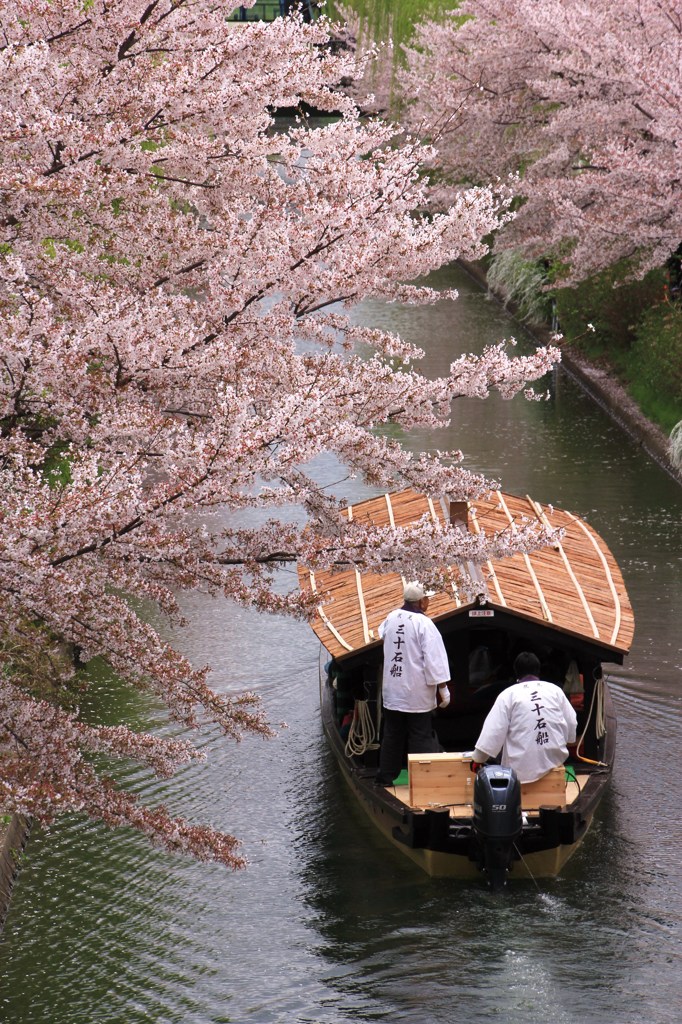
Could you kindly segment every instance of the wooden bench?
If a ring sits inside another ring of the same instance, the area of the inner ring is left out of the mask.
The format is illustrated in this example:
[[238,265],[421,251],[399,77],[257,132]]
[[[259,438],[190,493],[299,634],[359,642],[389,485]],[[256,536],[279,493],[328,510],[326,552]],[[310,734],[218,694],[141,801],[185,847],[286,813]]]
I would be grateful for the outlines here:
[[[473,806],[473,795],[475,775],[470,768],[471,758],[460,753],[408,754],[408,773],[409,805],[414,808],[426,808],[438,806]],[[566,803],[565,771],[563,765],[552,769],[536,782],[521,784],[522,807],[524,811],[537,811],[540,806],[564,807]]]

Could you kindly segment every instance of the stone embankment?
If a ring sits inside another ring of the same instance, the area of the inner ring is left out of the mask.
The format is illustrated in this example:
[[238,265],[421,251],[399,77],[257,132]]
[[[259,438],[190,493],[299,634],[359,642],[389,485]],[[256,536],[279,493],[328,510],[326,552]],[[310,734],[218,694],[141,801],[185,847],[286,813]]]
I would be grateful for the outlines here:
[[13,884],[19,869],[22,853],[28,839],[30,828],[30,821],[22,815],[13,815],[8,823],[0,823],[0,931],[2,931],[10,902]]
[[[596,402],[628,433],[635,443],[639,445],[670,475],[682,485],[682,468],[675,467],[670,458],[668,437],[662,429],[648,420],[620,382],[605,370],[592,364],[578,353],[562,348],[562,368],[575,379]],[[515,314],[514,304],[506,301],[489,288],[483,265],[462,262],[463,269],[501,303],[511,315]],[[542,344],[549,344],[551,340],[550,328],[520,322],[524,330]]]
[[669,453],[669,440],[664,431],[645,417],[634,400],[629,395],[621,384],[605,371],[580,358],[575,354],[562,351],[562,362],[564,369],[580,383],[585,389],[630,435],[646,452],[680,484],[682,484],[682,470],[675,467],[671,461]]

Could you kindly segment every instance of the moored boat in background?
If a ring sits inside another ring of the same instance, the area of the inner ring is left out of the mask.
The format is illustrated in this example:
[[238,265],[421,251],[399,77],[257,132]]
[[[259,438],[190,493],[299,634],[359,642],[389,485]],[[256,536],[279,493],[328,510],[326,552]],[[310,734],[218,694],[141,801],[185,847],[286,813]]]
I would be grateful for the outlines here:
[[[484,874],[495,887],[511,877],[555,877],[581,842],[608,783],[616,754],[616,717],[602,665],[622,663],[633,639],[634,619],[620,569],[602,538],[582,519],[570,513],[498,491],[479,501],[452,505],[409,490],[371,499],[348,508],[349,517],[379,525],[407,526],[427,515],[475,533],[512,529],[524,517],[564,531],[561,541],[532,553],[491,561],[481,570],[469,564],[461,568],[481,584],[474,601],[463,597],[457,585],[457,567],[453,567],[452,592],[435,594],[427,611],[443,635],[451,670],[450,705],[435,712],[434,725],[444,753],[407,755],[405,769],[389,788],[375,784],[381,721],[381,672],[383,651],[377,628],[389,612],[402,604],[402,577],[350,571],[315,573],[299,566],[300,586],[320,594],[320,605],[312,626],[322,645],[320,664],[320,693],[323,728],[347,783],[369,815],[386,837],[430,875],[469,878]],[[541,660],[543,677],[563,686],[578,713],[578,740],[566,763],[532,784],[520,785],[505,766],[489,766],[474,775],[469,762],[480,728],[497,695],[513,681],[512,662],[520,650],[533,650]]]

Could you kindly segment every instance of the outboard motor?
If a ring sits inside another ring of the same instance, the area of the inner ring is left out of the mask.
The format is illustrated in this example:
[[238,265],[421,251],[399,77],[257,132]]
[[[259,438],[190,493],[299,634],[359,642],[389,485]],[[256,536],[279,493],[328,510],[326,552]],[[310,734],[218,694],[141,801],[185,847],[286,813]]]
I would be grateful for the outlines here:
[[478,770],[474,786],[474,804],[473,827],[480,847],[482,868],[487,875],[491,888],[498,890],[506,884],[509,867],[514,859],[514,842],[522,830],[521,787],[514,769],[497,765],[487,765]]

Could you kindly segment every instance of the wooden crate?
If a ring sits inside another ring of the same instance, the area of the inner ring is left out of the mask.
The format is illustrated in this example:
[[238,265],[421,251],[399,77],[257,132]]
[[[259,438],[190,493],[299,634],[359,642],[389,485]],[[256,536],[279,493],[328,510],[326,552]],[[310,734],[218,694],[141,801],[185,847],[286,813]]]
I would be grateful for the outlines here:
[[470,768],[470,758],[458,753],[434,753],[432,754],[408,754],[409,802],[410,806],[424,808],[436,806],[471,805],[473,801],[473,789],[475,777]]
[[[421,807],[473,805],[473,793],[475,776],[470,769],[470,758],[458,753],[408,754],[408,771],[409,803],[411,807]],[[566,801],[565,768],[561,766],[552,769],[536,782],[521,784],[522,810],[527,811],[537,810],[540,806],[565,807]]]
[[565,770],[563,765],[551,769],[542,777],[534,782],[521,785],[522,805],[523,811],[536,810],[541,806],[565,806],[566,798]]

